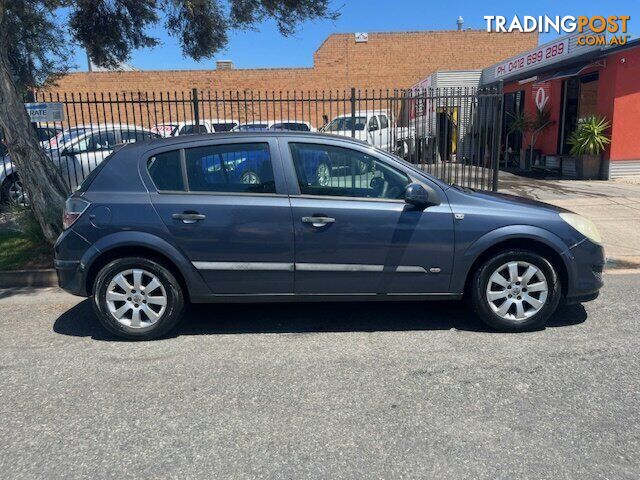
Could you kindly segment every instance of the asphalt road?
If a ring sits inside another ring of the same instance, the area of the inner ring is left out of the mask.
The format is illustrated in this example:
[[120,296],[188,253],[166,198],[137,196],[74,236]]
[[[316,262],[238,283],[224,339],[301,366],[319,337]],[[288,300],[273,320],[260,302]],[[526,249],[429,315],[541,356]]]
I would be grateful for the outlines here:
[[333,304],[226,306],[193,309],[175,338],[148,343],[123,343],[103,334],[88,303],[55,290],[0,291],[0,478],[8,478],[373,478],[636,479],[640,477],[640,372],[639,351],[640,275],[607,275],[603,295],[595,302],[562,310],[544,331],[522,334],[498,334],[482,329],[459,304]]

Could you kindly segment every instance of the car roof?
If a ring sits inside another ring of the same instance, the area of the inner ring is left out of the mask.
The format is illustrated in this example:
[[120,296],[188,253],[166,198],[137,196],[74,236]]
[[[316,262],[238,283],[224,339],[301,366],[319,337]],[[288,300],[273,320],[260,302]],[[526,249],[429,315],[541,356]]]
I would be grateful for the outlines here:
[[303,132],[283,130],[260,130],[262,131],[240,132],[223,132],[192,135],[184,135],[172,137],[165,137],[156,139],[140,141],[128,144],[125,148],[129,150],[133,148],[138,148],[146,150],[149,146],[158,147],[170,146],[175,145],[180,149],[179,145],[196,141],[217,140],[228,139],[288,137],[298,137],[302,139],[316,138],[320,140],[325,140],[342,141],[368,147],[373,147],[369,143],[349,137],[337,135],[314,132]]

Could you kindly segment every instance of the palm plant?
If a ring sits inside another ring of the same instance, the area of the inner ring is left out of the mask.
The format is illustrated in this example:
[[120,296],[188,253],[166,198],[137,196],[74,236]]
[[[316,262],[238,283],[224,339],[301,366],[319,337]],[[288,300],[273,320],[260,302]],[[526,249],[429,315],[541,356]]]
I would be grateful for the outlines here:
[[540,133],[549,126],[553,123],[551,117],[550,110],[546,108],[538,108],[534,117],[530,124],[530,128],[532,132],[530,146],[530,165],[534,164],[533,163],[533,152],[538,138]]
[[570,153],[575,156],[590,155],[600,155],[611,141],[605,132],[610,128],[611,124],[603,117],[598,117],[591,115],[579,121],[577,126],[570,136],[568,141],[571,146]]
[[524,136],[526,132],[530,130],[531,121],[522,110],[514,113],[510,112],[507,113],[511,119],[511,122],[506,134],[505,149],[505,158],[507,151],[509,144],[509,137],[515,133],[519,133]]

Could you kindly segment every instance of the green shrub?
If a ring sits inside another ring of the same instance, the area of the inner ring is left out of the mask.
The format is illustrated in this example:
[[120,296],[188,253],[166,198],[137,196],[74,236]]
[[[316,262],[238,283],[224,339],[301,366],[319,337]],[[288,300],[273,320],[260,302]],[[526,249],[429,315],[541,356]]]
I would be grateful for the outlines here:
[[603,117],[597,117],[592,115],[580,120],[575,130],[570,136],[568,141],[571,146],[570,154],[575,156],[588,155],[597,155],[601,154],[610,142],[610,140],[606,132],[610,127],[610,122]]

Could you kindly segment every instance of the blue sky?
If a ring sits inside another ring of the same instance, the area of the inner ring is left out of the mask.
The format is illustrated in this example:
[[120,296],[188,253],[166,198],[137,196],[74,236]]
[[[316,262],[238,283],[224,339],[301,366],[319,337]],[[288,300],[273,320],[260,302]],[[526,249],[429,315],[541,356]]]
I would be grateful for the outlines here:
[[[238,68],[311,66],[313,53],[330,33],[455,29],[457,16],[462,15],[465,21],[465,28],[485,28],[484,15],[503,15],[509,18],[514,15],[630,15],[629,32],[634,38],[640,36],[640,3],[636,0],[611,0],[595,2],[580,0],[537,0],[533,2],[502,0],[493,2],[458,0],[452,2],[421,0],[334,0],[331,5],[342,14],[338,20],[306,22],[300,25],[296,34],[287,38],[281,36],[273,22],[266,22],[257,26],[255,31],[231,32],[228,47],[213,59],[198,62],[182,57],[180,49],[176,42],[161,29],[150,32],[162,42],[160,47],[133,52],[130,63],[139,69],[209,69],[214,67],[216,59],[231,59]],[[86,70],[86,56],[78,49],[75,62],[80,70]],[[542,35],[541,42],[550,40],[556,35]]]

